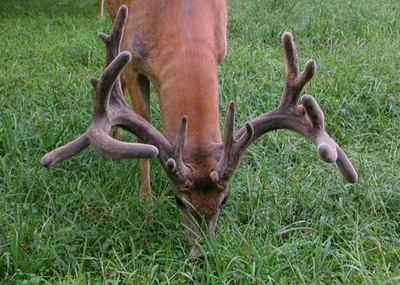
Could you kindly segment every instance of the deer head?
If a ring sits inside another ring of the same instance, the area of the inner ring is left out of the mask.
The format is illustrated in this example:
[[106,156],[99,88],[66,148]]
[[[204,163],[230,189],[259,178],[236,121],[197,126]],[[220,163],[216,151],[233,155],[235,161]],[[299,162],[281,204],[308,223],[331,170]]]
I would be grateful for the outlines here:
[[[125,66],[130,62],[132,55],[126,51],[120,52],[121,41],[127,16],[127,6],[122,6],[115,21],[111,35],[99,34],[107,47],[107,66],[99,79],[90,79],[94,89],[93,119],[88,130],[75,140],[46,154],[40,162],[47,168],[80,152],[91,143],[98,152],[113,158],[148,158],[157,157],[174,186],[175,202],[183,214],[184,222],[194,231],[190,233],[190,241],[194,243],[195,233],[201,228],[214,232],[221,209],[227,202],[229,195],[228,189],[230,180],[239,164],[242,156],[251,143],[267,132],[278,129],[288,129],[298,133],[317,145],[320,158],[324,161],[331,163],[335,162],[346,180],[352,183],[357,181],[357,174],[346,155],[325,130],[324,115],[314,98],[306,94],[300,99],[301,92],[306,83],[315,75],[316,65],[313,59],[307,62],[302,72],[299,71],[297,51],[291,33],[285,33],[282,38],[286,67],[286,84],[280,104],[277,108],[249,121],[239,130],[235,131],[235,102],[230,102],[222,141],[213,142],[202,148],[194,148],[185,142],[187,135],[188,124],[202,122],[189,122],[186,116],[182,117],[179,130],[173,143],[147,121],[132,111],[125,102],[120,81],[120,75]],[[121,142],[109,135],[110,129],[115,126],[122,127],[140,138],[145,144]],[[192,250],[192,255],[197,254]]]

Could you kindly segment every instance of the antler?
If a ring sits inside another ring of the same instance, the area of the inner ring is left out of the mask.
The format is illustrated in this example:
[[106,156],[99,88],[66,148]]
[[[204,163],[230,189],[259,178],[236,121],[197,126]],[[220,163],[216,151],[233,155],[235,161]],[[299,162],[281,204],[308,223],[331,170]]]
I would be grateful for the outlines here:
[[282,39],[284,48],[286,68],[286,84],[282,98],[279,107],[256,118],[247,123],[234,135],[233,125],[235,109],[235,104],[231,101],[226,121],[224,144],[224,150],[219,162],[215,166],[211,174],[211,178],[216,182],[227,182],[232,175],[238,164],[241,157],[249,145],[262,135],[270,131],[278,129],[288,129],[298,133],[312,141],[317,145],[320,158],[327,163],[335,162],[346,180],[352,183],[357,181],[357,173],[346,155],[343,151],[333,140],[325,130],[324,123],[324,115],[316,101],[311,95],[304,95],[301,99],[301,105],[298,104],[301,92],[306,83],[314,76],[316,69],[316,64],[312,59],[307,62],[303,71],[299,73],[297,51],[291,33],[285,33]]
[[[94,113],[92,122],[88,130],[78,138],[71,142],[52,151],[44,156],[41,161],[42,165],[48,167],[71,157],[85,149],[89,144],[93,145],[98,152],[116,159],[133,158],[149,158],[158,156],[162,165],[166,170],[167,174],[177,183],[187,183],[191,181],[191,171],[183,162],[181,155],[186,136],[187,124],[187,118],[183,118],[176,143],[172,145],[153,125],[132,111],[125,102],[120,82],[120,74],[131,59],[132,55],[128,51],[120,52],[121,42],[127,17],[128,9],[124,4],[120,8],[110,37],[103,33],[99,35],[106,45],[107,49],[106,62],[107,66],[100,79],[91,78],[91,83],[94,88]],[[142,139],[147,144],[121,142],[109,136],[109,130],[115,126],[120,126]]]

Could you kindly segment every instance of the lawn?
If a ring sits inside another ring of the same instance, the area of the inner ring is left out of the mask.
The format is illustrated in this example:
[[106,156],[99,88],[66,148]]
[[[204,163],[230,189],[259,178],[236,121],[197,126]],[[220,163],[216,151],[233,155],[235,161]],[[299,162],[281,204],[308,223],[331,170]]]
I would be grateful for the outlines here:
[[[139,163],[134,160],[117,161],[98,155],[93,148],[50,169],[41,167],[40,159],[47,152],[75,138],[87,129],[92,114],[92,88],[88,80],[92,76],[99,77],[104,67],[104,47],[97,35],[99,31],[110,32],[111,20],[98,18],[99,1],[1,0],[0,9],[0,284],[400,284],[400,66],[400,2],[396,0],[342,0],[322,1],[230,0],[228,55],[220,70],[221,100],[221,118],[225,118],[228,101],[237,101],[237,124],[242,125],[248,120],[278,106],[285,81],[281,37],[284,31],[292,32],[298,48],[300,66],[312,57],[317,63],[317,73],[303,92],[314,95],[324,111],[327,130],[344,149],[358,171],[359,179],[356,184],[346,184],[335,165],[320,162],[314,145],[292,132],[280,131],[267,134],[248,150],[231,184],[231,197],[221,216],[215,240],[206,239],[201,245],[205,253],[203,260],[191,260],[188,254],[187,234],[173,200],[172,187],[156,159],[152,161],[152,182],[155,205],[153,226],[148,226],[145,218],[153,212],[139,197]],[[156,96],[152,96],[154,124],[160,127]],[[124,133],[124,138],[133,139]]]

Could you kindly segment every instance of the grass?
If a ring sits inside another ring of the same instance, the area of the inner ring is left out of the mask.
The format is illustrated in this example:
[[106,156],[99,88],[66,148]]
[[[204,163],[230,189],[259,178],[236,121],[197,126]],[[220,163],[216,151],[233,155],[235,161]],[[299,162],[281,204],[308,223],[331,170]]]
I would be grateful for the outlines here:
[[[151,212],[139,198],[139,167],[136,161],[116,161],[101,156],[92,149],[49,170],[41,167],[38,161],[46,152],[76,137],[86,129],[91,117],[91,88],[87,78],[100,75],[104,64],[104,48],[96,33],[110,30],[110,21],[97,19],[98,1],[21,1],[1,0],[0,8],[0,283],[5,284],[398,284],[400,280],[400,101],[400,77],[397,70],[400,65],[400,4],[397,0],[276,1],[272,0],[230,1],[229,36],[229,52],[220,72],[221,92],[221,117],[225,118],[227,103],[234,98],[238,105],[238,125],[278,105],[284,84],[284,69],[280,37],[284,31],[291,31],[298,46],[301,66],[311,57],[317,61],[318,73],[304,91],[316,97],[325,112],[327,128],[353,161],[360,177],[356,185],[345,184],[336,167],[319,162],[314,146],[294,133],[280,131],[266,135],[250,148],[231,184],[231,198],[221,217],[216,241],[206,240],[203,246],[206,253],[204,260],[189,260],[186,232],[172,198],[172,188],[156,161],[152,161],[152,182],[156,206],[154,227],[146,225],[146,218]],[[160,125],[156,105],[153,110],[156,125]]]

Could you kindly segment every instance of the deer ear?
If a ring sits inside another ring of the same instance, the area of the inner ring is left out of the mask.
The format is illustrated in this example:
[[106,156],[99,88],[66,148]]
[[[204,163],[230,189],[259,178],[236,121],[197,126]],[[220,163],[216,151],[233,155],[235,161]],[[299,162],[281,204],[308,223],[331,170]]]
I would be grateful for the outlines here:
[[219,175],[217,171],[216,170],[212,170],[214,171],[211,171],[210,176],[211,180],[216,183],[220,182],[219,181]]
[[213,182],[217,184],[220,189],[224,189],[224,190],[228,189],[229,183],[231,177],[226,177],[228,178],[221,177],[217,170],[212,170],[210,174],[210,177]]

